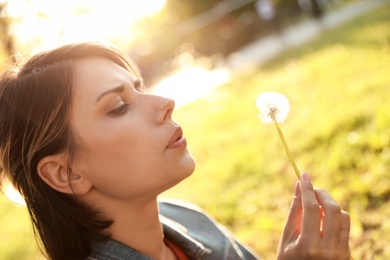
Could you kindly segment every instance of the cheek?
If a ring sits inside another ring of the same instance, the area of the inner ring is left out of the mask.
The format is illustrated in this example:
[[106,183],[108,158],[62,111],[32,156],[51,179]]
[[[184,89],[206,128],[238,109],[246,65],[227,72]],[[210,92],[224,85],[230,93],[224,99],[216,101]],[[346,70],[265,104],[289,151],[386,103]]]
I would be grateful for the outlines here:
[[145,137],[142,136],[144,131],[140,131],[140,127],[134,124],[117,123],[115,124],[110,121],[104,121],[99,124],[86,128],[82,129],[82,134],[81,139],[86,149],[92,153],[94,153],[96,157],[113,156],[122,157],[136,152],[136,149],[139,144]]
[[120,197],[125,194],[130,195],[136,192],[142,181],[140,177],[142,175],[138,169],[139,163],[135,160],[128,157],[125,158],[119,148],[117,147],[110,150],[90,152],[83,158],[81,157],[79,161],[77,170],[82,171],[82,173],[91,183],[97,192],[114,197]]
[[146,168],[150,162],[151,159],[156,156],[157,149],[152,145],[154,141],[146,137],[144,133],[136,133],[129,131],[119,131],[100,133],[98,135],[96,131],[84,139],[84,146],[85,152],[80,155],[79,162],[79,168],[86,174],[93,174],[92,178],[104,179],[108,176],[122,177],[130,174],[135,175]]
[[107,172],[120,171],[121,168],[129,170],[128,167],[135,164],[139,158],[140,149],[138,149],[136,144],[138,141],[131,138],[124,139],[122,138],[104,138],[102,139],[97,139],[91,142],[87,146],[87,152],[84,157],[84,161],[86,165],[86,172],[90,168],[94,170],[98,167],[102,172],[107,171]]

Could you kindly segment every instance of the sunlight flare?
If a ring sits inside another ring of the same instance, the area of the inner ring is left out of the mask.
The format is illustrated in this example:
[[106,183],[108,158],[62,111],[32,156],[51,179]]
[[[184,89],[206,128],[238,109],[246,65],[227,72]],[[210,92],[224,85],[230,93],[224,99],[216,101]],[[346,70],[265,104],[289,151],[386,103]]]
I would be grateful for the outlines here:
[[208,70],[202,67],[196,66],[185,68],[180,70],[165,78],[156,85],[151,92],[154,94],[168,97],[174,99],[176,103],[176,107],[181,107],[207,95],[215,88],[229,81],[230,77],[230,74],[228,70],[222,69]]
[[40,48],[56,47],[58,45],[71,42],[90,41],[104,41],[114,38],[120,38],[127,42],[131,42],[133,39],[134,24],[139,20],[146,17],[154,15],[160,11],[165,5],[166,0],[154,0],[132,1],[111,0],[110,2],[100,0],[96,1],[92,0],[70,0],[66,1],[56,0],[35,0],[31,1],[23,0],[8,1],[7,12],[16,22],[14,32],[20,44],[26,44],[27,42],[34,45],[41,44]]

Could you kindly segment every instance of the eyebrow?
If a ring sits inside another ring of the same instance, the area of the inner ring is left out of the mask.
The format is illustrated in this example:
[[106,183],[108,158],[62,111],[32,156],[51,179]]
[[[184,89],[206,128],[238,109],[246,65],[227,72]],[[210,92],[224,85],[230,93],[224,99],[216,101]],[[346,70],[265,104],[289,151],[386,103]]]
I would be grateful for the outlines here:
[[125,87],[124,85],[120,85],[120,86],[114,88],[106,91],[104,92],[97,98],[96,103],[100,100],[105,96],[112,93],[118,93],[123,92]]

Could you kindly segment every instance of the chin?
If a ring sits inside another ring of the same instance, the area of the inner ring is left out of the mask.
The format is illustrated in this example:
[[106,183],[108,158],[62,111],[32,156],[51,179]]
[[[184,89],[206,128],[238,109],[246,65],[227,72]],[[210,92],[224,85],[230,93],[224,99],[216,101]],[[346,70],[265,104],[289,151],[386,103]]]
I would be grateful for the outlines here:
[[187,169],[188,173],[187,177],[191,175],[194,171],[196,167],[196,163],[195,160],[192,155],[188,152],[188,159],[187,157],[188,162]]
[[173,186],[179,183],[190,176],[191,176],[195,169],[196,164],[194,159],[193,158],[189,153],[187,157],[182,162],[180,171],[177,172],[177,178],[175,183]]

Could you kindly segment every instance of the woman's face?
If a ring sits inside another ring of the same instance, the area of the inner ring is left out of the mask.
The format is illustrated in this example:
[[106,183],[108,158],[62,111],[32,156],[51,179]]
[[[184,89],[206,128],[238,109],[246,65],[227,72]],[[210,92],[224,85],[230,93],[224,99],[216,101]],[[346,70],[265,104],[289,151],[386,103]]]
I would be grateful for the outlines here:
[[194,161],[187,149],[186,141],[183,137],[181,127],[172,120],[171,115],[174,108],[174,101],[159,96],[143,93],[141,81],[131,73],[115,63],[107,59],[97,57],[83,59],[77,62],[75,73],[74,93],[71,116],[71,127],[81,148],[76,152],[75,163],[72,167],[72,172],[85,175],[93,186],[93,190],[111,198],[126,199],[142,196],[154,196],[178,183],[193,172],[195,165]]

